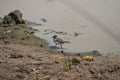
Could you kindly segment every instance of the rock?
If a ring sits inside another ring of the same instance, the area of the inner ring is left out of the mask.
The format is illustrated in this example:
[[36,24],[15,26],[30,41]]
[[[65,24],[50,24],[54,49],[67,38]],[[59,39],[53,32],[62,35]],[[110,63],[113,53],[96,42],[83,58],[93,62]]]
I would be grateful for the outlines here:
[[60,59],[57,58],[56,57],[54,62],[56,63],[60,63]]
[[3,26],[8,26],[18,24],[25,24],[25,22],[22,18],[22,13],[18,10],[14,10],[16,11],[11,12],[7,15],[5,15],[3,19],[1,17],[0,20],[0,24],[3,24]]
[[19,68],[15,71],[19,72],[29,74],[33,72],[37,72],[38,71],[34,68],[27,65],[21,65],[17,67]]
[[101,53],[99,51],[95,50],[94,49],[91,53],[92,55],[97,56],[101,56]]
[[0,26],[2,26],[3,20],[0,16]]
[[24,24],[25,22],[22,18],[22,14],[19,10],[15,10],[15,11],[9,13],[8,15],[11,16],[12,19],[14,20],[16,24]]
[[9,41],[3,40],[4,44],[6,45],[10,43]]
[[6,63],[8,62],[4,60],[0,60],[0,64],[2,63]]
[[83,55],[82,60],[89,61],[93,61],[93,57],[91,56],[84,56]]
[[27,77],[23,74],[15,74],[11,76],[10,79],[7,80],[23,80]]
[[15,23],[15,22],[12,18],[11,16],[7,15],[5,16],[4,16],[3,20],[3,24],[10,25],[16,24]]
[[20,54],[12,53],[7,57],[12,58],[23,58],[24,56]]

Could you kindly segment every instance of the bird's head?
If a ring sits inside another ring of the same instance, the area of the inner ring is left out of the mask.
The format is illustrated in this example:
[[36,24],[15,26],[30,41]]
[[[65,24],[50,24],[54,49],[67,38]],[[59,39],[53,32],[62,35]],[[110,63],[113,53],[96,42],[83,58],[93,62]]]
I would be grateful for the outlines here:
[[57,38],[57,35],[53,35],[55,36],[52,36],[52,38]]

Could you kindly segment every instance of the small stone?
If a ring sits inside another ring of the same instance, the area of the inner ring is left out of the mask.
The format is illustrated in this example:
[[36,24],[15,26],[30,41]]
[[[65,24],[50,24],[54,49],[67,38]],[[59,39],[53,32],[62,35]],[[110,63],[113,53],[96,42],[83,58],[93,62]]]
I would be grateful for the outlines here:
[[60,59],[56,58],[55,59],[55,63],[60,63]]

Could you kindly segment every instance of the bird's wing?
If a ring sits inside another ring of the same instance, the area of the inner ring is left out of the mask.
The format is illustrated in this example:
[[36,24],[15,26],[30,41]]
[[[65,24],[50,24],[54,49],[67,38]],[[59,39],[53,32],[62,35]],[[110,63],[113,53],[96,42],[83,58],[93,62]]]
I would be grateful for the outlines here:
[[71,43],[69,41],[65,41],[60,38],[56,38],[56,41],[62,43]]
[[56,40],[57,42],[64,43],[64,42],[65,41],[60,38],[56,38]]

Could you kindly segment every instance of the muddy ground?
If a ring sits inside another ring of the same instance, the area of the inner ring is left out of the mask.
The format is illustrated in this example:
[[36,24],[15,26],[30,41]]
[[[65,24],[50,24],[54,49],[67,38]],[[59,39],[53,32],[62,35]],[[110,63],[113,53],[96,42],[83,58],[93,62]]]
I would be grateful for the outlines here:
[[[18,29],[18,27],[13,27],[15,28],[9,28],[14,31],[13,29],[17,30],[16,32],[11,35],[14,35],[14,37],[13,37],[2,39],[0,41],[0,80],[120,80],[120,56],[108,56],[102,57],[104,56],[93,57],[93,60],[82,60],[82,57],[74,55],[65,55],[59,52],[56,52],[51,50],[43,45],[43,43],[40,43],[42,41],[37,38],[33,37],[31,33],[24,31],[27,29]],[[17,34],[15,35],[13,34],[18,33],[19,31],[20,35]],[[22,34],[20,33],[24,33],[24,35]],[[38,44],[39,43],[39,45],[35,45]],[[27,35],[28,37],[25,36]]]

